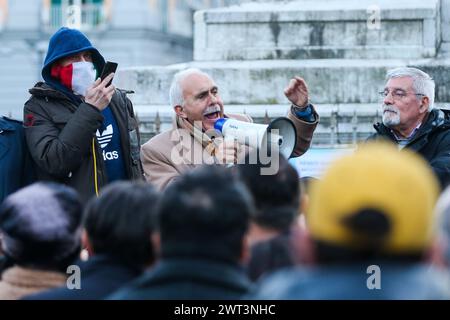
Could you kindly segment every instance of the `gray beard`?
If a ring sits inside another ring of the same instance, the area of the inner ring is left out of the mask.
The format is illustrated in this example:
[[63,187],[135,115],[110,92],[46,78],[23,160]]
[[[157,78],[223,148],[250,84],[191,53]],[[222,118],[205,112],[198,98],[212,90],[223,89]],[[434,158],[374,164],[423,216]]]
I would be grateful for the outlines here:
[[382,121],[385,126],[390,127],[395,126],[400,124],[400,116],[398,114],[393,117],[387,117],[383,116]]
[[[400,124],[400,113],[398,109],[392,106],[388,106],[384,105],[383,108],[383,110],[382,121],[385,126],[390,127],[395,126]],[[395,114],[391,112],[384,112],[386,109],[395,111],[396,112]]]

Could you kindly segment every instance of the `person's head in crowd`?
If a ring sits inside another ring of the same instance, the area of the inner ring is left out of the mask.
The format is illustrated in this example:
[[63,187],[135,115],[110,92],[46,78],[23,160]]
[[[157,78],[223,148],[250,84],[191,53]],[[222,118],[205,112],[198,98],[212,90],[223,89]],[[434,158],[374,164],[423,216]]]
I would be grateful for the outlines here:
[[241,179],[250,191],[253,197],[255,205],[255,211],[251,218],[252,225],[250,235],[251,238],[253,233],[255,240],[262,237],[262,240],[289,230],[297,220],[300,203],[300,190],[299,177],[297,172],[282,155],[279,155],[278,164],[278,170],[273,174],[264,174],[262,169],[267,167],[271,164],[264,164],[259,157],[253,157],[251,154],[247,156],[245,163],[237,166],[240,179]]
[[243,262],[248,255],[245,235],[248,229],[249,219],[253,209],[253,204],[250,194],[242,183],[238,181],[230,171],[221,166],[210,165],[197,168],[182,176],[167,188],[162,196],[158,210],[158,228],[160,240],[160,253],[162,259],[176,257],[215,259],[235,263]]
[[98,198],[92,198],[86,207],[84,221],[83,241],[88,250],[90,255],[105,255],[127,264],[143,268],[155,261],[155,253],[151,241],[151,234],[154,229],[155,209],[158,198],[158,194],[151,184],[121,181],[111,184],[103,190]]
[[15,264],[26,267],[66,271],[66,267],[78,257],[81,246],[81,225],[83,208],[76,192],[69,187],[49,182],[39,182],[19,190],[5,199],[0,208],[0,231],[2,235],[2,249],[5,255]]
[[19,190],[8,196],[0,206],[0,232],[2,236],[2,247],[5,257],[0,284],[0,300],[5,299],[12,300],[19,299],[25,296],[64,285],[67,279],[67,268],[75,262],[79,256],[81,247],[81,228],[83,208],[76,191],[68,187],[48,182],[39,182]]
[[433,211],[439,190],[437,181],[431,170],[421,157],[407,150],[400,152],[393,146],[381,144],[369,144],[362,147],[354,154],[343,157],[332,164],[320,181],[314,184],[311,193],[311,202],[308,214],[308,228],[312,239],[316,262],[325,263],[346,262],[382,258],[418,261],[424,259],[426,253],[431,247],[435,234],[434,226],[435,218]]
[[301,193],[298,173],[282,155],[278,155],[278,170],[273,174],[265,174],[262,169],[272,165],[272,163],[266,163],[255,154],[248,154],[245,164],[237,165],[238,175],[250,191],[253,197],[256,209],[251,217],[251,225],[249,233],[249,240],[251,247],[251,254],[247,266],[247,273],[254,282],[264,274],[277,269],[296,264],[300,262],[300,251],[297,245],[301,237],[298,221]]

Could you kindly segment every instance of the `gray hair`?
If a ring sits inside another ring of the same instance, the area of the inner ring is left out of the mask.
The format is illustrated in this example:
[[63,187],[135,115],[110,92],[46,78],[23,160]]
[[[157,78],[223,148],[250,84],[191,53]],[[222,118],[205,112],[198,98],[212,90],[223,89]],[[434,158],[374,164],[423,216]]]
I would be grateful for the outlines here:
[[184,101],[183,94],[183,89],[181,88],[181,84],[184,79],[193,74],[197,74],[207,76],[208,78],[212,78],[208,74],[196,68],[190,68],[177,72],[174,76],[170,87],[169,94],[169,100],[172,107],[179,105],[183,105]]
[[386,81],[393,78],[408,77],[413,78],[413,89],[416,94],[423,94],[429,98],[429,106],[428,111],[432,110],[434,106],[435,92],[435,83],[431,76],[424,72],[416,68],[406,67],[402,67],[389,70],[386,75]]

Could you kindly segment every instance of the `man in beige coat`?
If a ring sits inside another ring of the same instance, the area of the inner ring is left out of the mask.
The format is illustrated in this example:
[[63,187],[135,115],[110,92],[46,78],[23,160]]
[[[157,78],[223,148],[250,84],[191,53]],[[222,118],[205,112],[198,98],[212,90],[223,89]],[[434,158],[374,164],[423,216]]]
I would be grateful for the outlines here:
[[[161,190],[184,172],[202,164],[220,164],[236,163],[238,158],[242,159],[245,149],[239,146],[233,141],[229,141],[216,137],[217,133],[214,129],[214,124],[217,119],[227,117],[248,122],[253,122],[249,115],[239,114],[225,114],[222,100],[218,92],[218,88],[213,79],[207,74],[197,69],[191,68],[175,73],[170,90],[170,102],[175,112],[172,129],[157,135],[142,146],[141,157],[146,179]],[[319,120],[319,116],[312,105],[308,103],[308,90],[305,82],[302,78],[294,77],[285,90],[285,94],[292,104],[287,116],[295,125],[297,133],[297,143],[292,156],[299,156],[306,152],[310,145],[313,133]]]

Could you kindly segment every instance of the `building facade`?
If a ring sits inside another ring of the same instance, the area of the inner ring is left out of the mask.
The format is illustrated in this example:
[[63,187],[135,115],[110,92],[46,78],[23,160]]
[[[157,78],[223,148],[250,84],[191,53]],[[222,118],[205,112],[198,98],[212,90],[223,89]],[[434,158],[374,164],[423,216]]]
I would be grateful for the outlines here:
[[24,102],[29,98],[28,89],[41,79],[40,71],[46,52],[49,38],[59,27],[66,26],[79,29],[86,33],[94,44],[108,60],[119,62],[119,69],[131,66],[148,65],[163,65],[192,60],[192,42],[193,26],[192,17],[195,10],[216,7],[233,3],[233,0],[0,0],[0,114],[21,119]]

